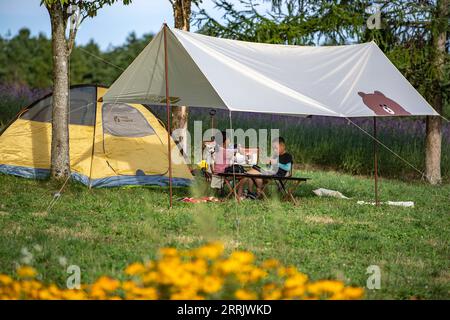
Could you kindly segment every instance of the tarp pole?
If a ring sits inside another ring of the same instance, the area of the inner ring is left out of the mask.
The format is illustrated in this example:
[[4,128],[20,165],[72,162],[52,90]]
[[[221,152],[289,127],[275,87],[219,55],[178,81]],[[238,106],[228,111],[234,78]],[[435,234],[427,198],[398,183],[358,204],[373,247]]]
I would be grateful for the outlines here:
[[[234,163],[235,159],[234,150],[233,152],[233,158],[231,166],[232,166],[233,174],[233,185],[235,200],[239,203],[240,203],[240,199],[237,194],[236,189],[236,176]],[[229,121],[231,133],[231,137],[230,138],[234,149],[234,133],[232,119],[232,112],[233,111],[229,110]],[[226,137],[223,137],[223,139],[226,139]]]
[[378,188],[378,160],[377,131],[377,126],[376,117],[373,117],[373,137],[374,135],[373,146],[374,166],[374,185],[375,201],[375,205],[379,207]]
[[164,48],[165,70],[165,92],[166,100],[167,122],[167,134],[168,150],[169,172],[169,205],[172,209],[172,174],[171,151],[171,133],[170,135],[171,130],[170,107],[169,93],[168,70],[168,62],[167,37],[166,32],[167,28],[167,24],[164,24],[163,30],[164,38]]
[[210,114],[211,122],[210,128],[211,130],[214,129],[214,119],[216,112],[216,110],[215,109],[211,109],[209,113]]
[[89,178],[89,189],[93,188],[92,187],[92,175],[93,161],[95,150],[96,129],[97,125],[97,119],[98,103],[99,103],[97,98],[98,92],[98,87],[95,87],[96,89],[95,111],[94,116],[94,123],[93,136],[92,147],[91,160]]

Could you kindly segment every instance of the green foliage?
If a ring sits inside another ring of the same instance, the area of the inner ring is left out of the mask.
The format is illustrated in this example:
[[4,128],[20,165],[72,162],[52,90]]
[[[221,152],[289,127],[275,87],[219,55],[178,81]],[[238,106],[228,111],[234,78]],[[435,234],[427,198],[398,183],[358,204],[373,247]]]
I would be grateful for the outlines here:
[[200,27],[201,32],[209,35],[251,41],[297,45],[330,44],[344,43],[357,39],[361,32],[361,27],[365,22],[363,13],[366,6],[366,2],[356,1],[299,1],[295,0],[277,1],[270,12],[264,12],[259,8],[263,1],[247,0],[239,0],[237,4],[228,0],[213,0],[218,10],[223,13],[223,23],[211,17],[207,11],[201,9],[195,15],[195,24]]
[[51,8],[53,6],[58,5],[62,7],[62,9],[66,9],[71,6],[77,5],[81,11],[82,19],[89,17],[95,17],[100,9],[107,5],[112,5],[117,2],[121,2],[125,5],[131,4],[132,0],[86,0],[82,1],[78,0],[41,0],[41,5],[45,5],[47,8]]
[[9,40],[0,37],[0,83],[16,83],[27,84],[33,87],[45,88],[50,86],[52,82],[52,74],[51,70],[52,64],[51,43],[42,33],[36,37],[30,37],[30,31],[27,29],[21,29],[17,35]]
[[[29,29],[21,29],[18,34],[10,39],[0,38],[0,83],[7,84],[25,84],[33,88],[49,88],[52,84],[52,64],[51,41],[42,34],[36,37],[31,37]],[[131,32],[124,45],[113,48],[106,52],[102,52],[97,44],[93,41],[85,45],[75,46],[70,58],[70,76],[71,84],[93,83],[110,85],[152,39],[153,34],[147,34],[138,39],[135,34]]]
[[[222,203],[198,204],[175,202],[174,208],[168,212],[168,196],[166,188],[132,188],[90,189],[74,183],[70,184],[49,213],[46,209],[58,187],[48,182],[42,182],[0,175],[0,258],[0,273],[13,274],[15,262],[20,262],[22,248],[26,247],[33,255],[32,264],[42,272],[42,279],[47,283],[55,281],[64,287],[68,275],[65,267],[60,264],[59,257],[65,257],[68,265],[77,265],[82,269],[82,282],[91,282],[101,275],[120,276],[127,263],[154,258],[161,247],[174,246],[180,249],[192,248],[208,240],[222,240],[227,250],[246,249],[257,253],[258,259],[277,258],[287,265],[295,265],[314,279],[337,277],[347,283],[365,287],[368,275],[365,270],[372,264],[381,267],[381,290],[367,290],[368,299],[408,299],[412,297],[427,299],[446,299],[450,290],[448,278],[449,232],[448,214],[450,185],[436,187],[420,183],[406,183],[381,179],[380,186],[382,200],[410,200],[415,202],[415,208],[384,206],[378,208],[368,205],[356,205],[357,200],[371,201],[373,197],[373,180],[330,172],[304,171],[300,174],[314,178],[298,189],[301,204],[296,207],[274,198],[268,201],[245,201],[237,206],[233,200]],[[312,190],[320,187],[338,190],[353,199],[320,198],[313,195]],[[174,189],[174,199],[190,195],[188,189]]]

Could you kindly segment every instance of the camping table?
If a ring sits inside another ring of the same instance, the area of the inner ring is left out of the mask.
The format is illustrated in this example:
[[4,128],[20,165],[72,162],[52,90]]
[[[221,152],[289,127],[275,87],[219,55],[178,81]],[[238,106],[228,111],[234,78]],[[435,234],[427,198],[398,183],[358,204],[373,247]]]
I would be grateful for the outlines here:
[[[297,202],[293,195],[298,186],[303,182],[310,180],[310,178],[298,177],[291,177],[293,176],[284,177],[272,175],[257,174],[235,173],[219,173],[218,176],[222,177],[229,191],[229,192],[225,198],[228,199],[233,193],[238,203],[240,200],[237,194],[237,190],[243,182],[244,178],[250,178],[256,184],[255,179],[261,179],[266,180],[273,181],[277,184],[278,188],[282,193],[285,199],[292,201],[295,205]],[[267,196],[264,191],[267,184],[264,184],[261,193],[266,200]],[[233,185],[230,183],[235,179],[237,183]],[[287,186],[290,182],[291,186]]]

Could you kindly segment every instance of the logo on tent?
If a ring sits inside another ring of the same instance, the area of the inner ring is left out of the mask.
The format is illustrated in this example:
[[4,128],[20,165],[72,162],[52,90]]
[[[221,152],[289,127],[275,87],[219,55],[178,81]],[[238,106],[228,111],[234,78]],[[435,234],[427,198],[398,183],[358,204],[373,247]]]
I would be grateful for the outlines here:
[[363,92],[357,92],[362,97],[364,104],[370,108],[376,115],[386,116],[401,115],[410,115],[410,113],[406,110],[403,107],[393,100],[385,96],[382,92],[378,91],[374,91],[374,93],[369,93],[367,94]]
[[113,121],[117,123],[124,122],[133,122],[133,119],[130,118],[126,116],[115,115],[113,118],[115,120]]

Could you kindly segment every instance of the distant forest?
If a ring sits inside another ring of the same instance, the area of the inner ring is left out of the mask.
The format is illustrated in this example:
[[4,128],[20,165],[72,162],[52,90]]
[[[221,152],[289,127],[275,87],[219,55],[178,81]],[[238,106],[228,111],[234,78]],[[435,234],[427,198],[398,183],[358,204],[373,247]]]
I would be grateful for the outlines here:
[[[52,64],[51,41],[43,33],[32,37],[29,29],[23,28],[16,35],[10,38],[0,37],[0,84],[9,84],[26,85],[34,89],[47,89],[52,87]],[[92,83],[110,85],[133,60],[139,53],[152,39],[153,34],[147,34],[139,38],[134,33],[130,33],[123,44],[105,52],[101,51],[99,45],[92,40],[87,45],[79,45],[74,48],[70,61],[70,84]]]

